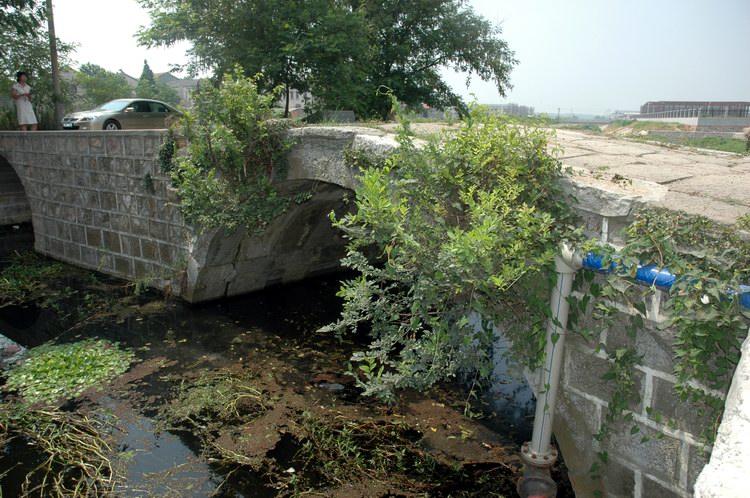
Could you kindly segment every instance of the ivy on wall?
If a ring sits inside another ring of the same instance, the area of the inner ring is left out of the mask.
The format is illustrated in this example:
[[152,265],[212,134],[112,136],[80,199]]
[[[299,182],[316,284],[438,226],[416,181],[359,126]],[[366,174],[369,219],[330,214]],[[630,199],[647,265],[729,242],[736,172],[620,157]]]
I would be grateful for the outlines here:
[[[661,209],[649,209],[637,213],[625,232],[626,242],[616,261],[629,269],[632,277],[638,264],[654,264],[671,272],[679,277],[667,294],[662,309],[666,319],[657,326],[674,334],[673,351],[675,383],[674,393],[708,422],[700,436],[709,444],[713,442],[720,423],[724,406],[723,394],[729,387],[750,322],[748,311],[740,305],[737,290],[750,281],[750,243],[741,233],[743,219],[733,226],[720,225],[704,217]],[[620,329],[635,342],[637,334],[645,333],[646,303],[658,289],[639,285],[615,275],[595,279],[592,272],[581,272],[583,297],[575,301],[574,311],[591,314],[592,318],[582,327],[577,327],[574,312],[572,327],[599,348],[604,348],[612,366],[605,378],[614,386],[602,430],[594,437],[605,440],[618,422],[633,422],[632,406],[641,400],[634,381],[635,367],[642,359],[632,346],[606,348],[597,340],[602,331],[614,326],[616,317],[623,315],[612,303],[628,304],[634,311],[623,328],[620,321]],[[672,429],[677,423],[648,408],[650,418]],[[597,246],[593,240],[582,248],[613,254],[613,248]],[[638,434],[639,428],[633,424],[630,434]],[[602,453],[599,460],[606,462],[606,454]],[[641,441],[649,440],[644,434]]]

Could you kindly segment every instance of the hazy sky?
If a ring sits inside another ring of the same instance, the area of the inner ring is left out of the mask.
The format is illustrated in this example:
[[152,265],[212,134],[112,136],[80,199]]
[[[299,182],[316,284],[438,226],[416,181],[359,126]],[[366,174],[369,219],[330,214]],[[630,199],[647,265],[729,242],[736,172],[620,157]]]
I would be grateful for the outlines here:
[[[473,92],[481,103],[514,102],[535,107],[537,111],[591,113],[600,114],[616,110],[636,110],[646,100],[750,100],[750,0],[468,0],[476,11],[503,28],[503,36],[520,61],[511,74],[512,89],[503,99],[492,85],[475,79],[467,90],[464,75],[445,73],[456,91],[466,96]],[[150,22],[135,0],[54,0],[57,35],[63,40],[79,44],[73,59],[80,63],[93,62],[113,71],[122,70],[136,77],[140,74],[145,57],[155,72],[168,71],[170,63],[184,63],[186,45],[166,50],[148,50],[137,46],[133,36],[139,27]]]

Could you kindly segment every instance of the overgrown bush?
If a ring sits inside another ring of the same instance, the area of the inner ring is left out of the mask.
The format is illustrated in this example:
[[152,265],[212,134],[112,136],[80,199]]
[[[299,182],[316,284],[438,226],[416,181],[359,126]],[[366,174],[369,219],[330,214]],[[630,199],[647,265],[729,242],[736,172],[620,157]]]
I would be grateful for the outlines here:
[[[344,282],[340,294],[346,300],[340,321],[325,328],[341,334],[368,327],[373,340],[368,349],[352,356],[364,374],[365,393],[391,399],[394,389],[408,387],[422,388],[462,371],[478,372],[480,377],[488,377],[492,369],[493,323],[503,326],[519,348],[531,351],[528,358],[538,358],[544,335],[541,327],[549,289],[544,279],[528,278],[550,269],[560,239],[571,234],[572,208],[555,180],[562,167],[547,151],[547,131],[521,126],[514,121],[474,108],[459,131],[418,147],[404,126],[398,137],[400,146],[383,167],[364,167],[356,194],[357,211],[333,221],[350,239],[345,265],[361,273],[360,277]],[[382,259],[377,265],[365,256],[375,247]]]
[[196,93],[194,107],[186,112],[175,126],[175,133],[188,141],[185,150],[175,154],[176,141],[167,140],[160,154],[163,169],[171,172],[173,182],[179,191],[181,211],[187,222],[202,228],[222,228],[233,230],[244,225],[252,230],[261,230],[272,220],[286,209],[290,200],[279,193],[273,183],[274,178],[282,177],[285,172],[285,156],[292,144],[284,132],[288,126],[286,122],[273,119],[272,106],[278,96],[278,91],[265,95],[259,93],[255,78],[244,76],[239,67],[227,74],[218,86],[205,85]]

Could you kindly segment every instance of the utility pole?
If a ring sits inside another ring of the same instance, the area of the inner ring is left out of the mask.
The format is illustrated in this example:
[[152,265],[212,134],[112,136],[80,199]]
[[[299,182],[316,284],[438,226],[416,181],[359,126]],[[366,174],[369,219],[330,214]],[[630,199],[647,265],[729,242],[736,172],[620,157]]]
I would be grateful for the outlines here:
[[62,120],[64,116],[64,110],[61,90],[59,68],[57,48],[54,24],[52,0],[46,0],[48,27],[48,31],[50,43],[50,48],[52,72],[54,112],[54,129],[60,129]]

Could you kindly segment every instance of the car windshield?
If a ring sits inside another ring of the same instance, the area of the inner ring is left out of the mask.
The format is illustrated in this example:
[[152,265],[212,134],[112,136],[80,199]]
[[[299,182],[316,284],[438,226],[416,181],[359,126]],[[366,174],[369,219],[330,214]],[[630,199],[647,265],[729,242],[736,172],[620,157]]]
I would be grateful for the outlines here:
[[96,110],[106,110],[110,111],[115,110],[120,110],[124,108],[126,104],[130,102],[126,100],[114,100],[103,104],[96,108]]

